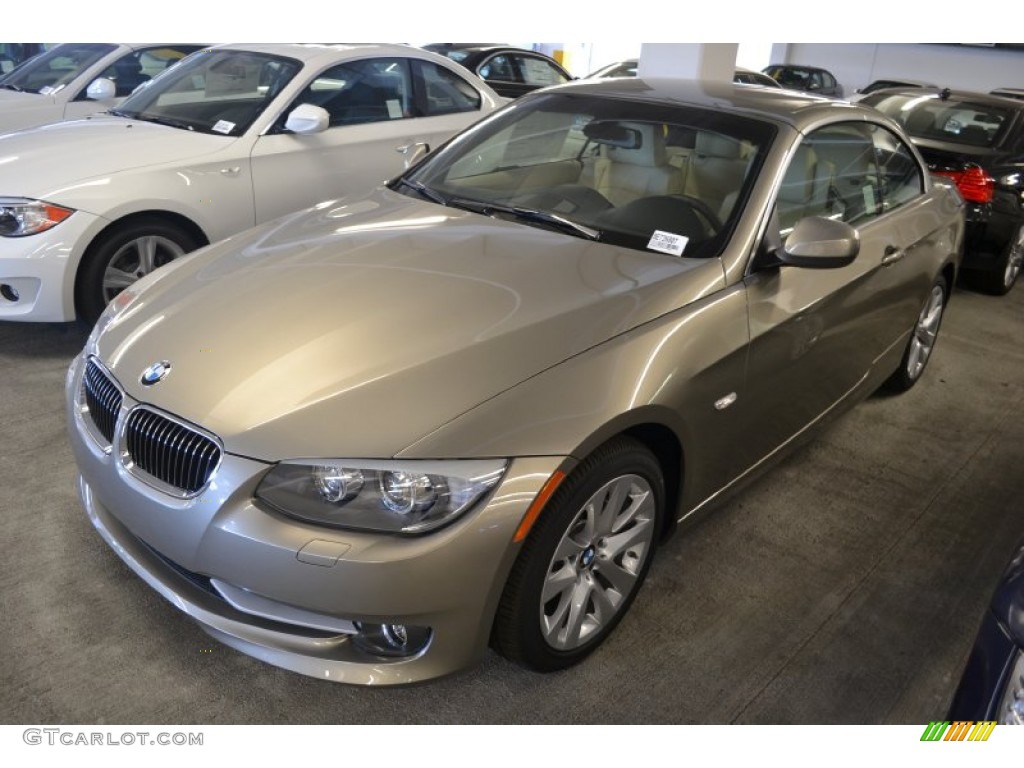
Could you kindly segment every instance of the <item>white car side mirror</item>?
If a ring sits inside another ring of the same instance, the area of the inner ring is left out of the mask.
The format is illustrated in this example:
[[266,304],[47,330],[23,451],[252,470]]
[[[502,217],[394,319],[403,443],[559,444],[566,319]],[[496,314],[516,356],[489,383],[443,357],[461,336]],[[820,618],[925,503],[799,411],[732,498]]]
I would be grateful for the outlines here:
[[92,81],[88,87],[86,93],[87,99],[98,101],[108,101],[115,98],[116,88],[115,84],[110,78],[100,77]]
[[286,129],[294,133],[302,135],[318,133],[327,129],[330,121],[329,113],[323,107],[307,104],[301,104],[288,115],[285,125]]

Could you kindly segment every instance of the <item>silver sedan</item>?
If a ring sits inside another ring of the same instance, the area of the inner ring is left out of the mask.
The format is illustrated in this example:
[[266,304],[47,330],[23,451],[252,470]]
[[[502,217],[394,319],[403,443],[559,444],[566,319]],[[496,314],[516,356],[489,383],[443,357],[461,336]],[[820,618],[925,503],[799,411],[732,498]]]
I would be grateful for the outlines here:
[[869,108],[790,93],[738,86],[635,79],[570,84],[530,95],[481,122],[369,196],[336,199],[241,234],[161,268],[114,298],[68,373],[67,399],[82,502],[99,535],[150,585],[224,643],[273,664],[327,680],[376,685],[414,682],[466,669],[490,647],[530,668],[548,672],[579,662],[598,647],[627,613],[666,534],[720,503],[820,423],[882,386],[907,391],[925,371],[959,265],[964,229],[963,203],[954,188],[935,182],[899,126]]

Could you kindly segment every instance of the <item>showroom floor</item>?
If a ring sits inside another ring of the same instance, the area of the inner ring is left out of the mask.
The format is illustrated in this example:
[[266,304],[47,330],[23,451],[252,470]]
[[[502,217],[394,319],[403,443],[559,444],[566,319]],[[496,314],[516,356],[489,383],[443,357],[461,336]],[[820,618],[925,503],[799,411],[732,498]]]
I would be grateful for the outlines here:
[[75,470],[65,435],[62,386],[67,364],[84,343],[84,332],[73,326],[0,324],[0,612],[0,723],[131,724],[272,723],[924,723],[942,716],[996,579],[1024,531],[1024,345],[1024,285],[1001,300],[957,290],[932,365],[917,388],[900,398],[874,397],[843,418],[728,505],[664,546],[631,613],[604,647],[580,667],[548,677],[524,671],[489,653],[481,667],[453,678],[404,689],[353,689],[284,672],[217,644],[133,575],[91,529],[74,493]]

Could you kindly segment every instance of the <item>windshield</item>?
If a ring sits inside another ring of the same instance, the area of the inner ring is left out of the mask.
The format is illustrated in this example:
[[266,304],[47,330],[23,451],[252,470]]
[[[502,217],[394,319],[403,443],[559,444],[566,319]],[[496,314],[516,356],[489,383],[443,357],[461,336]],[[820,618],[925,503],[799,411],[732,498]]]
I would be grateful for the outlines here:
[[36,94],[51,95],[61,90],[87,69],[117,48],[113,44],[69,43],[60,45],[33,58],[0,79],[0,88]]
[[530,98],[469,130],[393,185],[395,189],[443,204],[626,247],[698,258],[718,255],[726,243],[776,130],[771,124],[733,114],[690,107],[579,95],[553,93]]
[[942,99],[939,94],[909,95],[904,94],[888,95],[878,92],[863,101],[899,122],[911,137],[982,147],[990,147],[995,145],[1001,137],[1003,125],[1009,123],[1010,111],[997,105],[978,103],[953,97]]
[[123,103],[113,114],[200,132],[234,136],[243,134],[268,105],[302,67],[301,63],[289,58],[236,50],[204,50],[193,54],[160,76],[146,83]]

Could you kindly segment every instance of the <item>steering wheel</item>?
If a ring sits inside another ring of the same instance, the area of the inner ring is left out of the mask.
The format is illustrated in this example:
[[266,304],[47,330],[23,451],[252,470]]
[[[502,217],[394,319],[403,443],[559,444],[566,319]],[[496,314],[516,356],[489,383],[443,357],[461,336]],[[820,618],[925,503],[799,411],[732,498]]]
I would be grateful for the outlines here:
[[708,203],[701,199],[689,195],[681,194],[672,194],[671,198],[685,203],[695,210],[703,220],[707,223],[709,231],[707,234],[712,237],[722,229],[722,223],[717,214],[712,209]]

